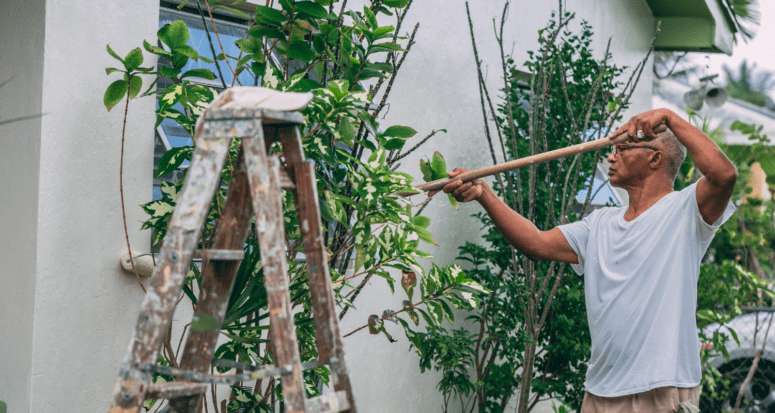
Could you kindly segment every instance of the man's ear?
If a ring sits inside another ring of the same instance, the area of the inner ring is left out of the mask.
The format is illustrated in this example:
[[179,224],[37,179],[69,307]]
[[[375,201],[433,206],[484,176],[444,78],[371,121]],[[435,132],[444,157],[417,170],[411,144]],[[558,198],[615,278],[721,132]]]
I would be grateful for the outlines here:
[[649,161],[649,165],[650,169],[655,170],[662,168],[665,161],[665,155],[660,151],[654,151]]

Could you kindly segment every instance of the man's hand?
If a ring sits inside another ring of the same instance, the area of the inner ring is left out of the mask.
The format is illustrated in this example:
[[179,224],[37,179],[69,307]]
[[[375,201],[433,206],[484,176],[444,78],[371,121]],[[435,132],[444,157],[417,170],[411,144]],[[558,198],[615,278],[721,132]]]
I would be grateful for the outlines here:
[[[463,183],[462,180],[457,180],[447,185],[443,188],[443,192],[450,194],[459,202],[468,202],[480,199],[486,191],[491,190],[488,184],[482,179],[476,179],[469,182]],[[469,172],[469,170],[464,168],[456,168],[448,174],[451,179],[463,173]],[[432,196],[439,191],[432,191],[428,196]]]
[[651,140],[658,138],[652,129],[661,124],[668,124],[668,118],[675,113],[667,109],[656,109],[633,116],[628,122],[611,134],[608,138],[613,139],[623,133],[626,133],[632,142],[638,143],[640,139]]

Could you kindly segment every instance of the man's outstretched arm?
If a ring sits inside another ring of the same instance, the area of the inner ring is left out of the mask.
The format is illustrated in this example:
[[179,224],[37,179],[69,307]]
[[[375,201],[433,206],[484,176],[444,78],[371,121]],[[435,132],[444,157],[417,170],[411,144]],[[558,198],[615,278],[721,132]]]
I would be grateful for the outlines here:
[[633,140],[637,141],[637,131],[641,129],[648,140],[656,138],[651,129],[662,123],[666,125],[686,148],[697,168],[704,175],[697,183],[696,193],[699,210],[705,222],[712,225],[723,213],[732,195],[737,178],[737,173],[734,165],[714,141],[701,131],[668,109],[656,109],[635,116],[626,124],[613,133],[612,137],[626,131]]
[[[578,264],[578,258],[563,234],[557,227],[547,231],[541,231],[530,221],[513,210],[498,197],[487,183],[480,179],[465,184],[461,181],[452,182],[443,188],[444,193],[450,193],[460,202],[478,201],[486,211],[501,234],[516,248],[533,260],[549,260]],[[448,175],[454,177],[469,170],[457,168]]]

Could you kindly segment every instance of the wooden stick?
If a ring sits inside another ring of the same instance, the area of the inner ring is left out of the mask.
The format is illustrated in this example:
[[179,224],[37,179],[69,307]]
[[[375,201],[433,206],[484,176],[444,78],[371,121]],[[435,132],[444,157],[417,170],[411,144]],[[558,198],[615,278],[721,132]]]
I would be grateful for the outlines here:
[[[456,181],[461,180],[465,183],[473,180],[513,170],[532,165],[539,164],[558,159],[603,148],[628,141],[629,137],[626,133],[622,133],[613,139],[605,138],[554,150],[538,154],[467,172],[451,178],[444,178],[414,186],[416,189],[427,192],[441,189],[448,184]],[[666,126],[662,124],[652,129],[655,134],[661,133],[667,130]],[[413,193],[399,193],[403,196],[409,196]]]

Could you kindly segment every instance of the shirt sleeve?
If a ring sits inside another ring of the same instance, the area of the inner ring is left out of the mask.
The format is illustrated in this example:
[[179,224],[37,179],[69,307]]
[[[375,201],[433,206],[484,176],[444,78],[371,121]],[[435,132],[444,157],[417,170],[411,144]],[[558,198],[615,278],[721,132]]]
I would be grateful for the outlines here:
[[596,211],[579,221],[573,223],[557,226],[563,234],[578,258],[578,264],[571,264],[571,266],[578,275],[584,275],[584,261],[587,243],[589,237],[591,217],[598,211]]
[[712,224],[708,224],[701,215],[697,201],[696,190],[697,184],[696,182],[690,186],[689,190],[692,208],[697,227],[698,242],[702,247],[702,253],[703,255],[719,227],[725,223],[734,213],[736,208],[732,202],[728,202],[727,206],[721,216]]

